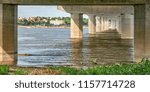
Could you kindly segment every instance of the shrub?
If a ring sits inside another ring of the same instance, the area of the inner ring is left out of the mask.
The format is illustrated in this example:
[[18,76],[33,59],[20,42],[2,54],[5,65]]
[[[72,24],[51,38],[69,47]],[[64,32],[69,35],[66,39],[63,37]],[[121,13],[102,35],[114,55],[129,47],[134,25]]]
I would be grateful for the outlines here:
[[0,75],[7,75],[9,71],[9,67],[7,66],[0,66]]

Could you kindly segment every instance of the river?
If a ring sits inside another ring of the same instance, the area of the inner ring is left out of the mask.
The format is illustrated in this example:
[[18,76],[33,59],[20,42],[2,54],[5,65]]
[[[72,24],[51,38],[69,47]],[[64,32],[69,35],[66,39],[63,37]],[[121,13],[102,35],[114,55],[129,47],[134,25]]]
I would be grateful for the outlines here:
[[127,40],[119,39],[101,39],[104,37],[101,35],[89,35],[88,33],[88,29],[84,29],[83,34],[84,35],[83,39],[70,39],[70,29],[68,28],[18,28],[18,60],[17,65],[20,66],[34,66],[36,67],[54,65],[63,66],[84,67],[89,67],[97,65],[111,64],[118,63],[129,63],[133,62],[133,51],[134,53],[133,44],[133,40],[125,39]]

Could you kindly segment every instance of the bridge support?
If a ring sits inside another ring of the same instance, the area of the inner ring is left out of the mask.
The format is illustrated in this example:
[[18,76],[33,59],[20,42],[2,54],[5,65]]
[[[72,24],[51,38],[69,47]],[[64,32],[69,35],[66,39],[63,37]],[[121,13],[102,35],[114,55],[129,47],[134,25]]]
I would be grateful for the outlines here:
[[93,15],[88,15],[89,17],[88,25],[89,29],[89,34],[95,34],[96,32],[96,25],[95,21],[96,23],[95,16]]
[[96,16],[96,32],[101,32],[102,30],[102,21],[100,16]]
[[109,29],[109,23],[108,16],[104,16],[106,17],[103,17],[103,23],[102,21],[103,29],[102,31],[105,31]]
[[[132,26],[134,26],[133,21],[132,23],[133,19],[132,18],[134,17],[130,17],[134,15],[129,14],[122,13],[121,15],[120,15],[121,19],[121,23],[120,21],[121,29],[121,37],[124,39],[129,39],[133,38],[133,31]],[[131,20],[132,20],[132,21],[131,22]]]
[[13,65],[17,60],[16,61],[17,57],[17,6],[15,5],[10,5],[0,4],[0,65]]
[[135,5],[134,8],[135,8],[134,11],[134,25],[135,29],[134,34],[134,41],[135,57],[136,61],[141,61],[142,58],[150,58],[150,35],[149,37],[150,31],[150,17],[149,19],[150,13],[150,9],[149,7],[150,5]]
[[146,43],[145,48],[145,56],[146,58],[150,58],[150,4],[148,5],[146,5],[146,19],[144,20],[146,20],[145,24],[146,22],[146,26],[145,29],[146,27],[145,32],[146,30],[145,35],[145,45]]
[[83,36],[83,14],[73,13],[71,15],[71,38],[82,38]]

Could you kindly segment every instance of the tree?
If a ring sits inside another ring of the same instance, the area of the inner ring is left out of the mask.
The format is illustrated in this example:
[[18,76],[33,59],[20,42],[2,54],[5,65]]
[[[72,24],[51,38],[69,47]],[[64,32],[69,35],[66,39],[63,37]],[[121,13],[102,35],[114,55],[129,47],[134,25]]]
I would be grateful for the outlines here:
[[87,18],[83,18],[83,25],[88,25],[88,19]]
[[64,22],[66,25],[70,25],[70,23],[71,19],[69,17],[65,17],[67,18],[64,18]]

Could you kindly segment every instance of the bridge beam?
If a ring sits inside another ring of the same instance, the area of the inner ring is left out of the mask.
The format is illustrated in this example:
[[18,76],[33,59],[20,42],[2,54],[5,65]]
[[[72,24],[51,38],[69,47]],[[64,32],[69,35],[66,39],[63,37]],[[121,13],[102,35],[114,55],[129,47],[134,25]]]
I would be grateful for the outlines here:
[[89,34],[95,34],[96,32],[96,25],[95,21],[96,23],[95,16],[96,15],[88,15],[89,19],[88,24],[89,30]]
[[90,5],[88,4],[95,5],[101,5],[105,4],[106,5],[110,5],[114,4],[117,5],[121,5],[126,4],[124,5],[139,4],[143,4],[150,3],[150,1],[148,0],[87,0],[89,1],[85,0],[77,0],[79,1],[73,0],[36,0],[36,3],[35,0],[1,0],[0,3],[11,4],[16,4],[31,5],[40,5],[38,4],[45,5]]
[[83,36],[83,14],[76,13],[72,13],[71,16],[71,38],[82,38]]
[[150,48],[149,50],[150,44],[150,20],[149,18],[150,14],[150,9],[149,7],[150,5],[135,5],[134,8],[135,8],[134,11],[135,9],[134,14],[135,14],[134,19],[134,25],[135,29],[134,34],[134,41],[135,57],[136,61],[141,61],[142,58],[150,58]]
[[15,62],[17,58],[17,6],[15,5],[10,5],[0,4],[0,65],[11,65],[15,64]]

